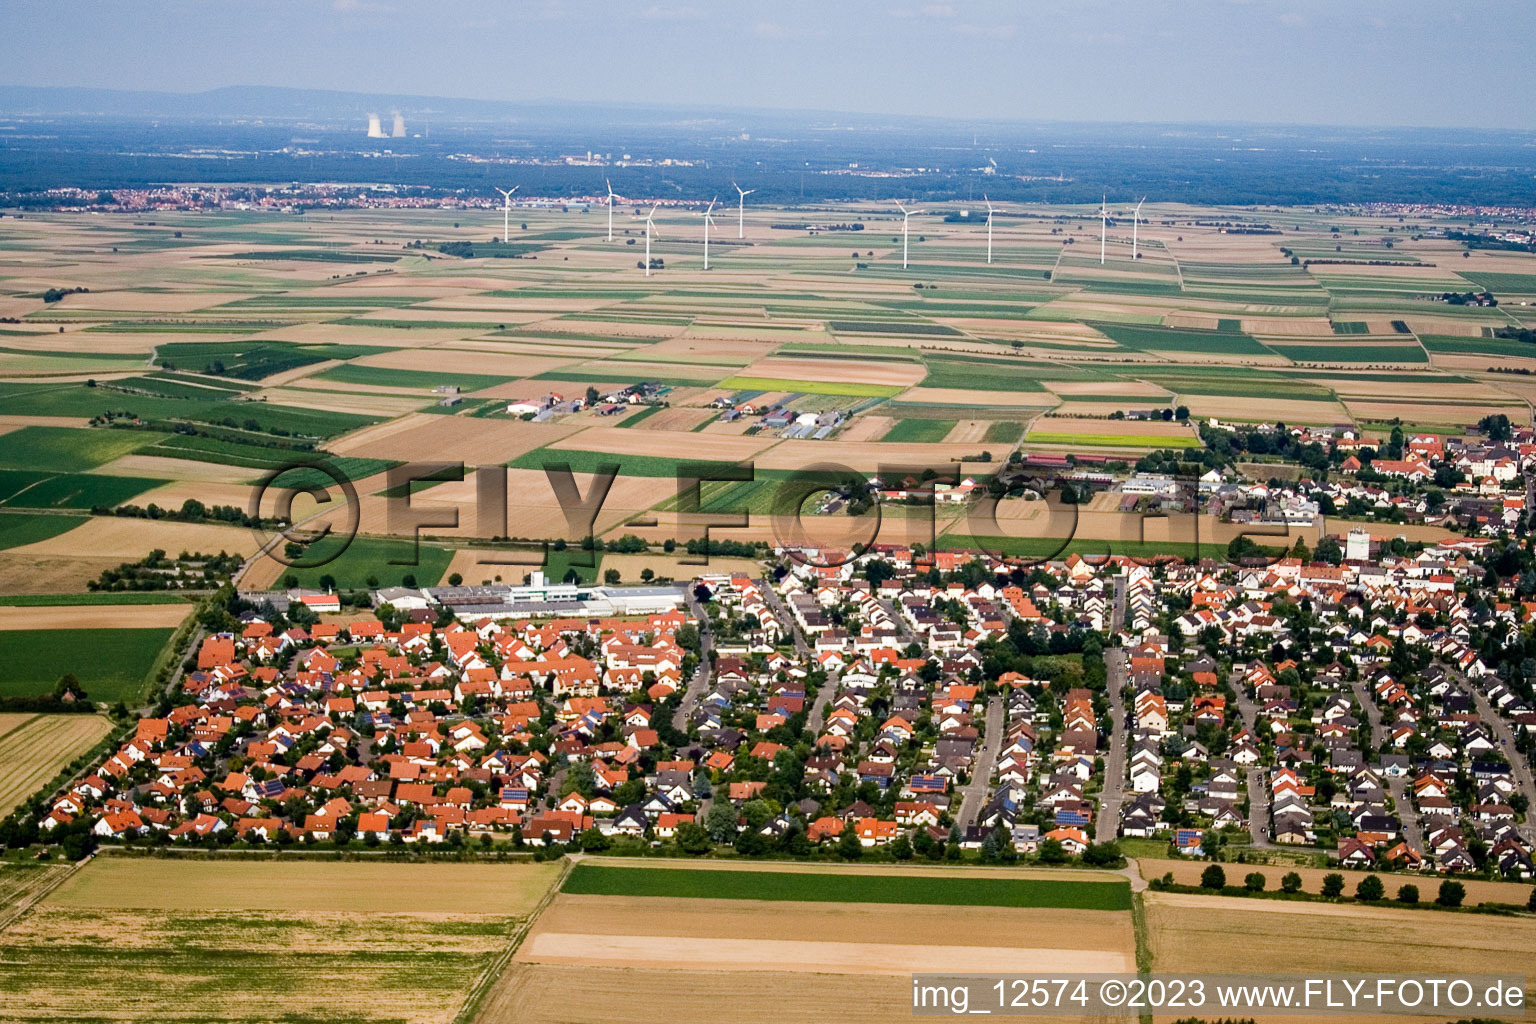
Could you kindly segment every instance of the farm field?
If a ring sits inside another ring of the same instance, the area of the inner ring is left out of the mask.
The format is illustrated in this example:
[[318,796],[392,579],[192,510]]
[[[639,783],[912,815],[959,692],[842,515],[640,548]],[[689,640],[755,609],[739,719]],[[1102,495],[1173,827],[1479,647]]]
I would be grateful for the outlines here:
[[[695,211],[673,208],[660,214],[666,269],[648,280],[633,274],[632,249],[605,240],[599,219],[555,208],[518,210],[528,225],[516,260],[446,255],[436,244],[501,227],[494,213],[338,209],[299,225],[279,215],[168,216],[154,227],[114,213],[83,221],[65,212],[4,219],[0,239],[12,261],[0,269],[9,324],[0,352],[0,591],[77,594],[101,569],[159,548],[254,551],[250,530],[72,515],[126,503],[244,505],[253,481],[275,468],[320,458],[373,488],[362,499],[362,540],[328,570],[296,572],[302,583],[437,582],[466,545],[503,532],[474,515],[473,487],[441,486],[429,501],[460,509],[460,527],[439,532],[417,570],[392,565],[378,474],[405,460],[512,466],[506,535],[549,539],[568,531],[543,467],[568,462],[585,490],[597,468],[617,461],[622,470],[596,528],[610,538],[650,509],[660,525],[635,531],[653,539],[672,527],[673,478],[684,461],[755,462],[761,474],[827,461],[874,473],[881,465],[940,464],[1037,445],[1044,453],[1132,458],[1150,448],[1198,445],[1193,427],[1108,419],[1111,413],[1187,405],[1192,417],[1295,424],[1383,423],[1455,430],[1491,412],[1523,414],[1533,393],[1527,377],[1486,372],[1496,362],[1536,369],[1536,345],[1491,336],[1512,314],[1430,301],[1438,291],[1477,285],[1525,298],[1536,280],[1536,256],[1508,253],[1451,266],[1444,240],[1403,238],[1385,251],[1383,219],[1300,207],[1286,213],[1284,236],[1226,231],[1258,214],[1153,203],[1143,221],[1144,260],[1114,236],[1103,268],[1087,253],[1091,225],[1057,226],[1026,207],[997,227],[995,265],[981,263],[978,230],[949,202],[913,216],[922,254],[904,274],[898,249],[882,244],[850,266],[839,239],[771,228],[787,212],[810,223],[890,216],[883,204],[852,203],[839,210],[749,209],[743,243],[723,246],[708,275],[692,246],[675,239]],[[772,408],[829,417],[830,430],[767,424]],[[1339,260],[1389,253],[1395,265],[1290,264],[1289,252]],[[256,587],[283,582],[288,569],[259,558],[241,579]],[[43,303],[38,282],[52,274],[91,291]],[[589,390],[619,402],[607,417],[585,406]],[[511,401],[549,404],[524,418],[505,412]],[[1331,229],[1360,230],[1338,253]],[[756,510],[767,491],[731,492]],[[644,384],[646,400],[629,405],[622,389]],[[116,252],[80,242],[106,231]],[[722,404],[754,411],[722,419]]]
[[25,628],[0,630],[0,695],[27,695],[49,693],[62,675],[73,672],[91,700],[110,702],[121,700],[132,703],[140,696],[146,677],[173,631],[169,626],[142,628]]
[[6,815],[15,807],[24,802],[68,765],[75,757],[89,749],[111,731],[111,723],[105,716],[82,714],[50,714],[0,713],[0,816]]
[[[408,1020],[444,1024],[453,1021],[478,976],[505,947],[559,873],[556,865],[447,864],[177,860],[106,858],[88,864],[0,935],[0,956],[8,966],[0,981],[8,1021],[54,1021],[82,1013],[84,992],[113,993],[88,1009],[92,1019],[106,1021],[258,1021],[312,1018],[315,1005],[325,1005],[327,1019],[367,1022]],[[404,1013],[399,1005],[401,978],[410,978],[411,1008]],[[236,974],[227,969],[234,961],[245,966]],[[123,978],[133,978],[130,991],[122,991]]]
[[[1526,918],[1499,918],[1495,928],[1482,916],[1396,909],[1388,905],[1365,907],[1150,892],[1146,893],[1147,943],[1153,972],[1260,972],[1281,970],[1296,974],[1340,972],[1399,974],[1406,965],[1432,964],[1439,971],[1470,973],[1495,969],[1530,976],[1536,965],[1536,922]],[[1237,936],[1272,935],[1283,945],[1283,968],[1274,944],[1234,941]],[[1362,941],[1362,933],[1391,934],[1391,941]],[[1285,1016],[1258,1016],[1260,1021],[1284,1021]],[[1453,1016],[1418,1018],[1427,1021],[1455,1020]],[[1340,1020],[1361,1021],[1380,1018],[1344,1016]]]
[[[627,868],[601,862],[581,864],[532,929],[482,1007],[478,1024],[580,1020],[594,1017],[637,1024],[700,1017],[762,1022],[826,1020],[827,1005],[837,1006],[837,1020],[887,1020],[909,1012],[908,975],[915,970],[1004,971],[1025,963],[1043,970],[1121,971],[1133,968],[1135,946],[1125,887],[1078,880],[1093,876],[1068,872],[1053,884],[1044,872],[874,868],[821,865],[654,866]],[[1063,911],[1053,907],[997,904],[1028,881],[1072,891],[1074,886],[1110,888],[1126,897],[1123,909],[1075,909],[1070,934],[1056,929]],[[974,898],[926,905],[903,898],[945,883],[963,883]],[[591,893],[597,882],[633,882],[631,871],[656,877],[646,894]],[[585,980],[573,998],[560,982],[577,972]]]

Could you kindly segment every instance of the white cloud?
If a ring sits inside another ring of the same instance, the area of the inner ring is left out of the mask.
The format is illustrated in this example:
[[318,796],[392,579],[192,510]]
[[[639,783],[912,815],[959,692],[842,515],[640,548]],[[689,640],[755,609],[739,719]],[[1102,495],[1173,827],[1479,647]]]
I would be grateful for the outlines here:
[[954,6],[947,4],[927,4],[922,9],[922,13],[928,17],[937,18],[950,18],[955,16],[956,12]]
[[702,10],[697,7],[654,4],[640,12],[640,17],[650,20],[677,21],[698,19],[704,16]]
[[789,32],[782,26],[773,22],[759,21],[753,25],[751,30],[753,35],[761,39],[772,40],[780,40],[788,38]]
[[1309,22],[1306,16],[1299,12],[1292,11],[1280,14],[1277,19],[1279,23],[1287,27],[1299,29],[1308,27]]

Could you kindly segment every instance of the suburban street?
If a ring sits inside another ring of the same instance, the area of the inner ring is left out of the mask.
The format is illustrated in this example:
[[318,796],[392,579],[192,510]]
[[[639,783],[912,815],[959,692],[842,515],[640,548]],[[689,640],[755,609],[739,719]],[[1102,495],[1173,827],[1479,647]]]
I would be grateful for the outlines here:
[[[1403,837],[1411,849],[1420,853],[1424,851],[1422,831],[1417,812],[1406,791],[1407,780],[1401,777],[1382,779],[1393,799],[1395,812],[1402,825]],[[1388,729],[1373,696],[1363,681],[1356,680],[1352,685],[1352,690],[1370,725],[1373,751],[1379,751],[1382,744],[1388,741]]]
[[[1275,848],[1269,838],[1270,816],[1269,790],[1265,769],[1255,766],[1247,770],[1246,779],[1249,802],[1248,826],[1252,845],[1257,848],[1266,849]],[[1236,695],[1235,702],[1242,722],[1256,738],[1258,734],[1258,705],[1249,693],[1242,670],[1234,670],[1229,677],[1229,683]]]
[[770,579],[758,579],[756,583],[763,596],[765,601],[788,630],[793,641],[798,656],[810,657],[812,652],[810,646],[803,636],[796,621],[788,608],[773,588]]
[[1460,671],[1447,667],[1448,672],[1462,690],[1472,697],[1480,720],[1489,724],[1501,746],[1501,751],[1511,766],[1511,773],[1518,790],[1526,796],[1528,803],[1527,821],[1520,832],[1528,839],[1536,843],[1536,826],[1532,825],[1529,814],[1536,809],[1536,784],[1533,779],[1528,760],[1517,751],[1515,732],[1506,719],[1500,715],[1480,689],[1469,680]]
[[1127,682],[1128,654],[1124,648],[1112,648],[1103,652],[1107,674],[1107,687],[1111,708],[1109,728],[1110,746],[1105,755],[1105,778],[1094,826],[1094,841],[1105,842],[1113,840],[1117,834],[1125,785],[1126,753],[1129,725],[1127,712],[1121,692]]
[[986,733],[970,781],[963,790],[960,814],[956,819],[963,829],[971,827],[977,820],[990,795],[990,780],[1003,737],[1005,701],[1000,693],[989,701],[985,715]]
[[701,654],[699,662],[685,689],[683,697],[673,717],[673,726],[680,731],[687,732],[689,720],[709,686],[711,669],[710,653],[713,649],[713,633],[708,627],[708,618],[702,607],[694,597],[691,588],[685,588],[685,597],[688,613],[698,626]]

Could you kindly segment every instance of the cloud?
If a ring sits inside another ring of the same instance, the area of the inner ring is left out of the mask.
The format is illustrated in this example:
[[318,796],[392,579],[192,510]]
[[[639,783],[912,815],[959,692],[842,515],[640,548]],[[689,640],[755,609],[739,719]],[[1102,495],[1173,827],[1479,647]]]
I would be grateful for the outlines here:
[[703,17],[703,11],[697,7],[654,4],[640,12],[640,17],[649,20],[674,21],[695,20]]
[[760,21],[752,25],[751,33],[758,38],[768,40],[781,40],[789,37],[788,31],[781,25],[766,21]]
[[1299,12],[1292,11],[1280,14],[1277,19],[1280,24],[1290,28],[1294,28],[1298,29],[1305,28],[1309,25],[1309,21],[1305,15]]
[[1016,26],[1011,24],[997,25],[979,25],[971,23],[958,23],[953,28],[954,32],[961,35],[1007,39],[1013,38],[1017,30]]
[[937,18],[951,18],[955,16],[956,12],[954,6],[947,4],[929,4],[922,7],[922,13],[928,17]]
[[333,9],[338,12],[347,13],[385,13],[394,11],[394,7],[388,4],[373,2],[373,0],[333,0]]

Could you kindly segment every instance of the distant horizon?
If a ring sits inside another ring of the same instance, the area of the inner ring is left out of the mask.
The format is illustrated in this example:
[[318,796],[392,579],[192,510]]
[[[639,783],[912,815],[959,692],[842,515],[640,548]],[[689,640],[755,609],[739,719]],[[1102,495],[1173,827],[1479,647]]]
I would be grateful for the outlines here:
[[988,122],[1091,124],[1224,124],[1385,128],[1536,130],[1536,77],[1526,73],[1525,41],[1536,34],[1536,6],[1516,0],[1403,0],[1389,5],[1352,0],[1041,0],[1023,5],[996,0],[847,0],[838,4],[785,0],[767,9],[666,0],[627,5],[605,0],[532,0],[515,6],[487,0],[253,0],[227,23],[211,23],[194,0],[142,0],[129,21],[110,0],[83,0],[71,8],[68,61],[35,42],[59,31],[57,6],[32,0],[14,0],[0,44],[0,68],[27,87],[74,88],[194,95],[255,82],[281,82],[283,87],[367,94],[461,97],[479,102],[615,103],[672,108],[816,112]]
[[[100,93],[126,97],[135,96],[192,99],[230,93],[271,91],[298,95],[311,94],[358,100],[361,105],[385,116],[397,109],[388,105],[396,101],[456,104],[541,107],[570,107],[635,111],[656,110],[701,113],[764,115],[787,117],[795,115],[840,116],[921,122],[945,121],[955,125],[1006,125],[1175,127],[1292,129],[1454,133],[1461,134],[1536,134],[1536,126],[1457,125],[1259,120],[1233,118],[1131,119],[1105,119],[1050,117],[965,117],[947,114],[923,114],[905,115],[883,111],[830,108],[695,103],[687,101],[601,100],[544,95],[510,99],[465,95],[398,93],[302,86],[237,83],[194,89],[148,89],[86,85],[37,85],[0,81],[0,105],[7,90],[27,90],[45,93]],[[283,119],[333,115],[272,112],[261,116]],[[97,111],[65,111],[55,109],[38,116],[90,115]],[[28,116],[29,111],[0,107],[0,116]],[[126,116],[167,116],[148,112]],[[437,110],[418,110],[413,113],[445,113]],[[408,116],[414,112],[408,108],[400,111]]]

